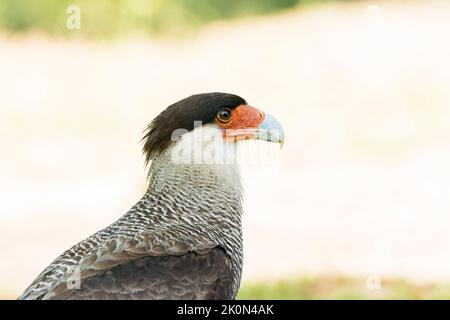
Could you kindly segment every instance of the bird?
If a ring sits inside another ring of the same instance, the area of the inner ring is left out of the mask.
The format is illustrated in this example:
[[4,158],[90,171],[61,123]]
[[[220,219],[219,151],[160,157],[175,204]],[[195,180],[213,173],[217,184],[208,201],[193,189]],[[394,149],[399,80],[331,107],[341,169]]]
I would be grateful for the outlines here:
[[18,299],[35,300],[142,300],[182,299],[197,300],[235,300],[240,285],[243,263],[243,240],[241,220],[243,212],[243,190],[238,163],[235,159],[237,146],[245,140],[260,140],[284,144],[284,131],[276,118],[250,105],[238,95],[219,92],[210,92],[191,95],[169,106],[153,119],[146,128],[142,139],[144,156],[148,171],[146,192],[133,207],[116,221],[65,251],[43,270]]

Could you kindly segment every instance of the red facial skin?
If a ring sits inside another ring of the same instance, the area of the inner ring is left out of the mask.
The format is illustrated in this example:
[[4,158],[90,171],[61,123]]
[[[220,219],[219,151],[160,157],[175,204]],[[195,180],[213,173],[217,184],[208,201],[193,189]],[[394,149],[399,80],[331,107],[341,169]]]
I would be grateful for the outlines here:
[[229,121],[225,123],[221,122],[216,116],[215,122],[218,127],[222,129],[224,138],[227,141],[235,142],[239,140],[255,139],[257,134],[257,129],[264,120],[264,113],[257,109],[251,106],[247,105],[241,105],[231,110],[231,117]]

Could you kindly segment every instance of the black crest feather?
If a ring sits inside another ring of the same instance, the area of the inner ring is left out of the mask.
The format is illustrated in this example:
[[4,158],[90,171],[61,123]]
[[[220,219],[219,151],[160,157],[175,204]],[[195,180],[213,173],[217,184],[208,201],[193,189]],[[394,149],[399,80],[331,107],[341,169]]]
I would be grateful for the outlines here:
[[185,129],[188,131],[194,130],[194,121],[200,121],[204,124],[212,122],[220,109],[225,107],[232,109],[247,102],[244,99],[236,95],[227,93],[213,92],[193,95],[183,99],[169,106],[156,117],[147,127],[142,141],[144,141],[143,151],[146,158],[146,164],[158,154],[167,148],[171,144],[172,133],[177,129]]

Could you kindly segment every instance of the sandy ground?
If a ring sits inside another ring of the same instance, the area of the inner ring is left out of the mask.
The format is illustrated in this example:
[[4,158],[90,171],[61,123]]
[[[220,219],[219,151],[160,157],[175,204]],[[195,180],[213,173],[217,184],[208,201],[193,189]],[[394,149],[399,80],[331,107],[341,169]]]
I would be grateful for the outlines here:
[[450,75],[450,6],[446,1],[382,2],[369,2],[333,4],[274,16],[211,25],[195,37],[178,42],[141,39],[125,39],[112,42],[49,39],[38,34],[0,37],[0,151],[0,290],[3,297],[16,297],[53,258],[78,241],[110,223],[129,209],[145,190],[145,171],[139,141],[143,128],[164,107],[192,93],[212,91],[234,92],[246,98],[251,104],[277,116],[284,125],[286,141],[273,166],[248,166],[244,171],[246,190],[244,281],[326,273],[383,277],[400,276],[416,281],[450,281],[450,184],[450,93],[449,89]]

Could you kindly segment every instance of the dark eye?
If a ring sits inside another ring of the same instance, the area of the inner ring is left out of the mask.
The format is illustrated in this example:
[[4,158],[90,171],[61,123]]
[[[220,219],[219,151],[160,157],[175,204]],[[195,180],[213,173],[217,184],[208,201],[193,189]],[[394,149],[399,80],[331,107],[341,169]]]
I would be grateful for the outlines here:
[[217,118],[220,122],[225,123],[229,122],[231,119],[231,110],[227,108],[224,108],[220,109],[217,115]]

